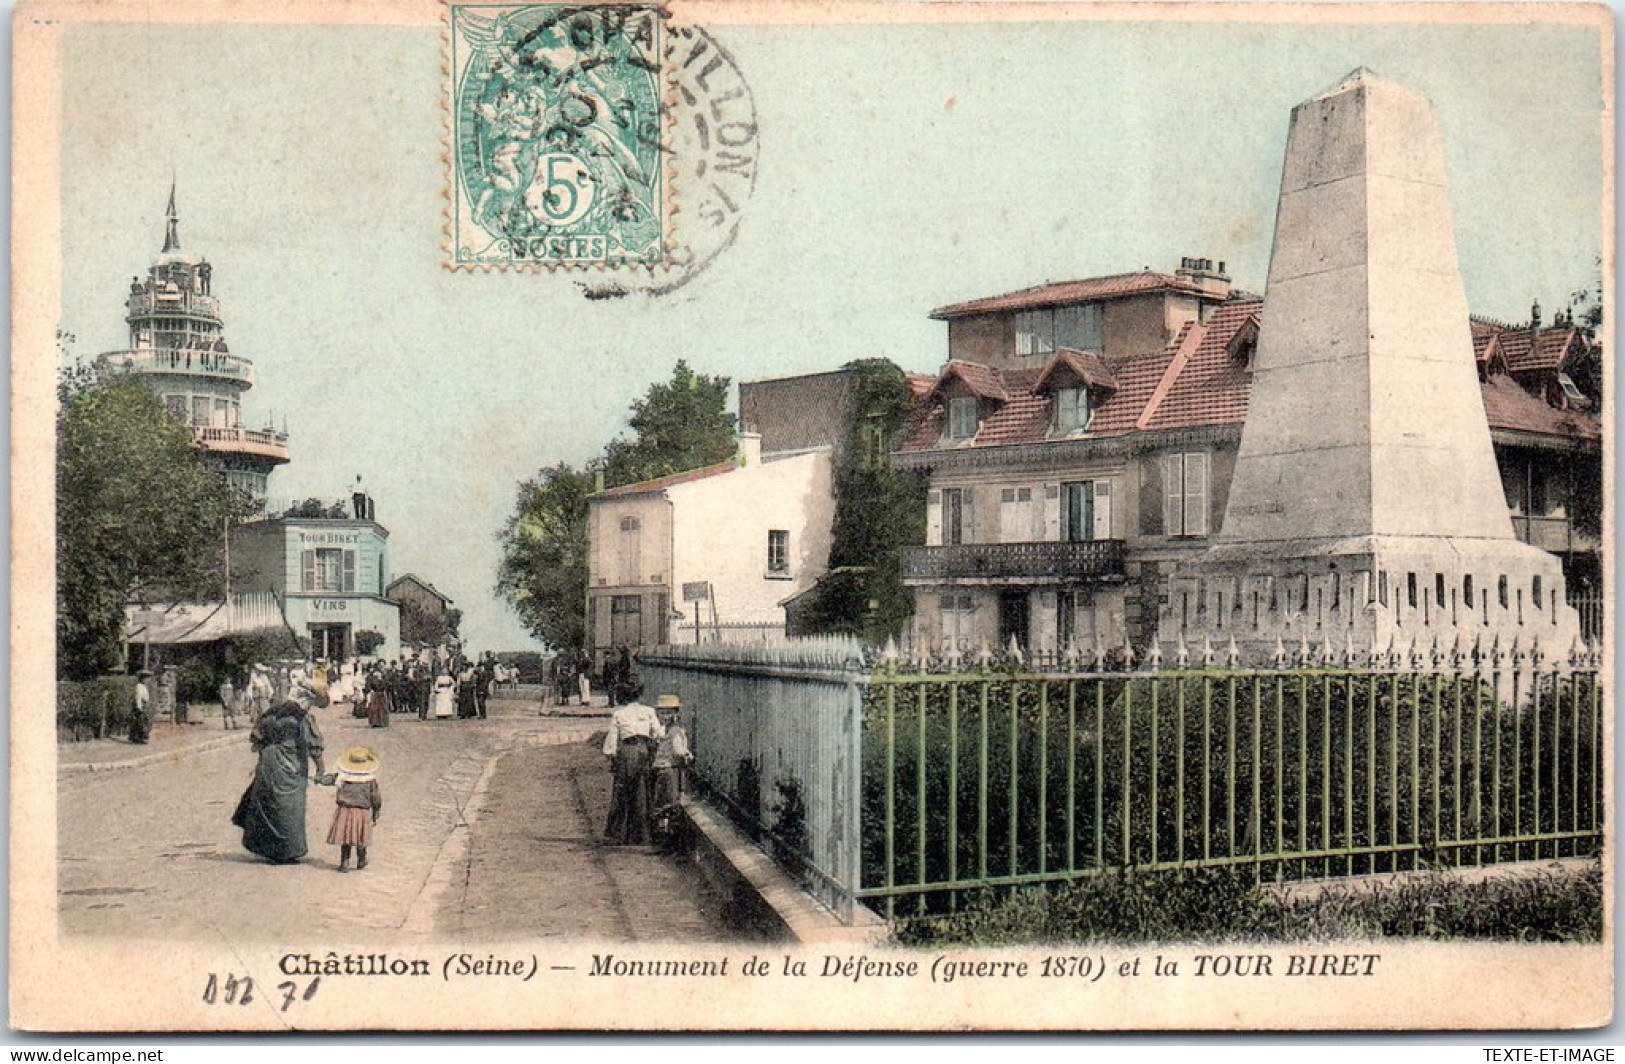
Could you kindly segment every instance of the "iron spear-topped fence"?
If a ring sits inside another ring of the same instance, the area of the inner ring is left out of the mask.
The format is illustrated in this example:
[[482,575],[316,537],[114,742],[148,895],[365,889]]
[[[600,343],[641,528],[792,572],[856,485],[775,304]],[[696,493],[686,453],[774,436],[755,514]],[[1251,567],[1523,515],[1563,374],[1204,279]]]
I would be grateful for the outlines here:
[[650,691],[682,693],[693,728],[698,778],[790,870],[840,913],[862,901],[891,918],[947,913],[985,894],[1073,880],[1126,867],[1161,870],[1228,867],[1271,881],[1551,858],[1594,852],[1603,835],[1603,700],[1597,651],[1581,646],[1554,662],[1538,647],[1390,648],[1377,652],[1282,646],[1271,669],[1240,669],[1231,650],[1154,649],[1139,661],[1126,649],[1039,653],[885,648],[829,640],[776,648],[682,648],[651,653],[643,662]]

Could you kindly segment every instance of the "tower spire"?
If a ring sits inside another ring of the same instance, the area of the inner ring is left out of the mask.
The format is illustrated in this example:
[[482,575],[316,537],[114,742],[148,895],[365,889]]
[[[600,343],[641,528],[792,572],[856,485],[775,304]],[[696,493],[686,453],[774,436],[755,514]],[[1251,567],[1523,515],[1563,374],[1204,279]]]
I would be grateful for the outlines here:
[[178,232],[178,218],[176,204],[176,185],[173,177],[166,212],[166,234],[162,252],[167,253],[180,251],[180,242]]

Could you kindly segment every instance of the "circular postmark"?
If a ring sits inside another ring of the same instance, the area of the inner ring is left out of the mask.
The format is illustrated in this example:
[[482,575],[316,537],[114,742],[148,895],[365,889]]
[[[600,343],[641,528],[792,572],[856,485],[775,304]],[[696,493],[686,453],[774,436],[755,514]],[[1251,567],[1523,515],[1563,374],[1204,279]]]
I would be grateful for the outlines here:
[[664,57],[667,77],[666,117],[675,219],[667,260],[661,269],[644,274],[621,274],[584,280],[582,287],[587,298],[610,298],[635,293],[661,295],[683,287],[710,266],[736,240],[742,216],[754,190],[757,175],[759,138],[754,96],[732,55],[713,35],[696,26],[668,27]]

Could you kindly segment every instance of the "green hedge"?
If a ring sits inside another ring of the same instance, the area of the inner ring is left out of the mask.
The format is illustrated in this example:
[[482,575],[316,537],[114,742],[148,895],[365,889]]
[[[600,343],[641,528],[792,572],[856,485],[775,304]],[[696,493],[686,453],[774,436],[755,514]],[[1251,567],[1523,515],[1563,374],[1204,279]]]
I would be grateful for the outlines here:
[[[1590,676],[1542,679],[1538,714],[1526,696],[1517,710],[1498,705],[1491,688],[1468,677],[1334,673],[1259,674],[1214,672],[1057,680],[1001,675],[951,681],[924,679],[874,683],[867,692],[863,750],[863,884],[871,888],[886,884],[888,822],[891,826],[893,882],[900,884],[997,877],[1308,852],[1314,857],[1270,861],[1268,878],[1380,872],[1462,862],[1558,855],[1558,844],[1504,843],[1498,848],[1451,845],[1463,839],[1600,830],[1602,809],[1595,712],[1600,696]],[[1584,843],[1569,843],[1563,853],[1584,852]],[[892,802],[888,818],[888,734]]]
[[133,716],[136,678],[132,676],[109,676],[83,681],[59,681],[57,685],[57,723],[59,739],[69,741],[84,741],[127,733]]
[[1249,876],[1237,870],[1142,872],[1130,870],[1106,873],[1051,892],[1028,889],[1006,899],[987,894],[956,914],[936,919],[907,920],[898,928],[899,941],[918,946],[1201,940],[1290,941],[1402,937],[1407,938],[1593,942],[1601,940],[1604,920],[1602,865],[1596,860],[1578,868],[1557,867],[1470,882],[1448,872],[1421,873],[1352,890],[1330,889],[1309,899],[1284,899],[1255,885]]

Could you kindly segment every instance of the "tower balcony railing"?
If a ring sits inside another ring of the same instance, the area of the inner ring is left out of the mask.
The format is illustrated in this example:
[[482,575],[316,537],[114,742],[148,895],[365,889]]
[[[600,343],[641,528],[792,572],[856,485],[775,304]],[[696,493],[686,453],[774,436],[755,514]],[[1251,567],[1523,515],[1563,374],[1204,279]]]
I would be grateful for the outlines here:
[[191,426],[194,437],[207,448],[216,451],[253,454],[286,462],[289,458],[288,433],[274,430],[257,430],[235,427]]
[[215,297],[188,291],[182,291],[169,295],[161,291],[145,291],[131,294],[127,301],[127,312],[130,317],[141,317],[171,315],[188,315],[205,317],[216,321],[220,321],[219,304]]
[[1024,542],[993,544],[967,544],[906,548],[901,555],[904,581],[919,583],[961,579],[1042,581],[1115,578],[1124,575],[1125,542],[1121,540],[1093,540],[1089,541]]
[[112,371],[209,377],[241,382],[250,387],[254,384],[253,362],[239,355],[196,349],[154,348],[115,351],[100,355],[100,362]]

